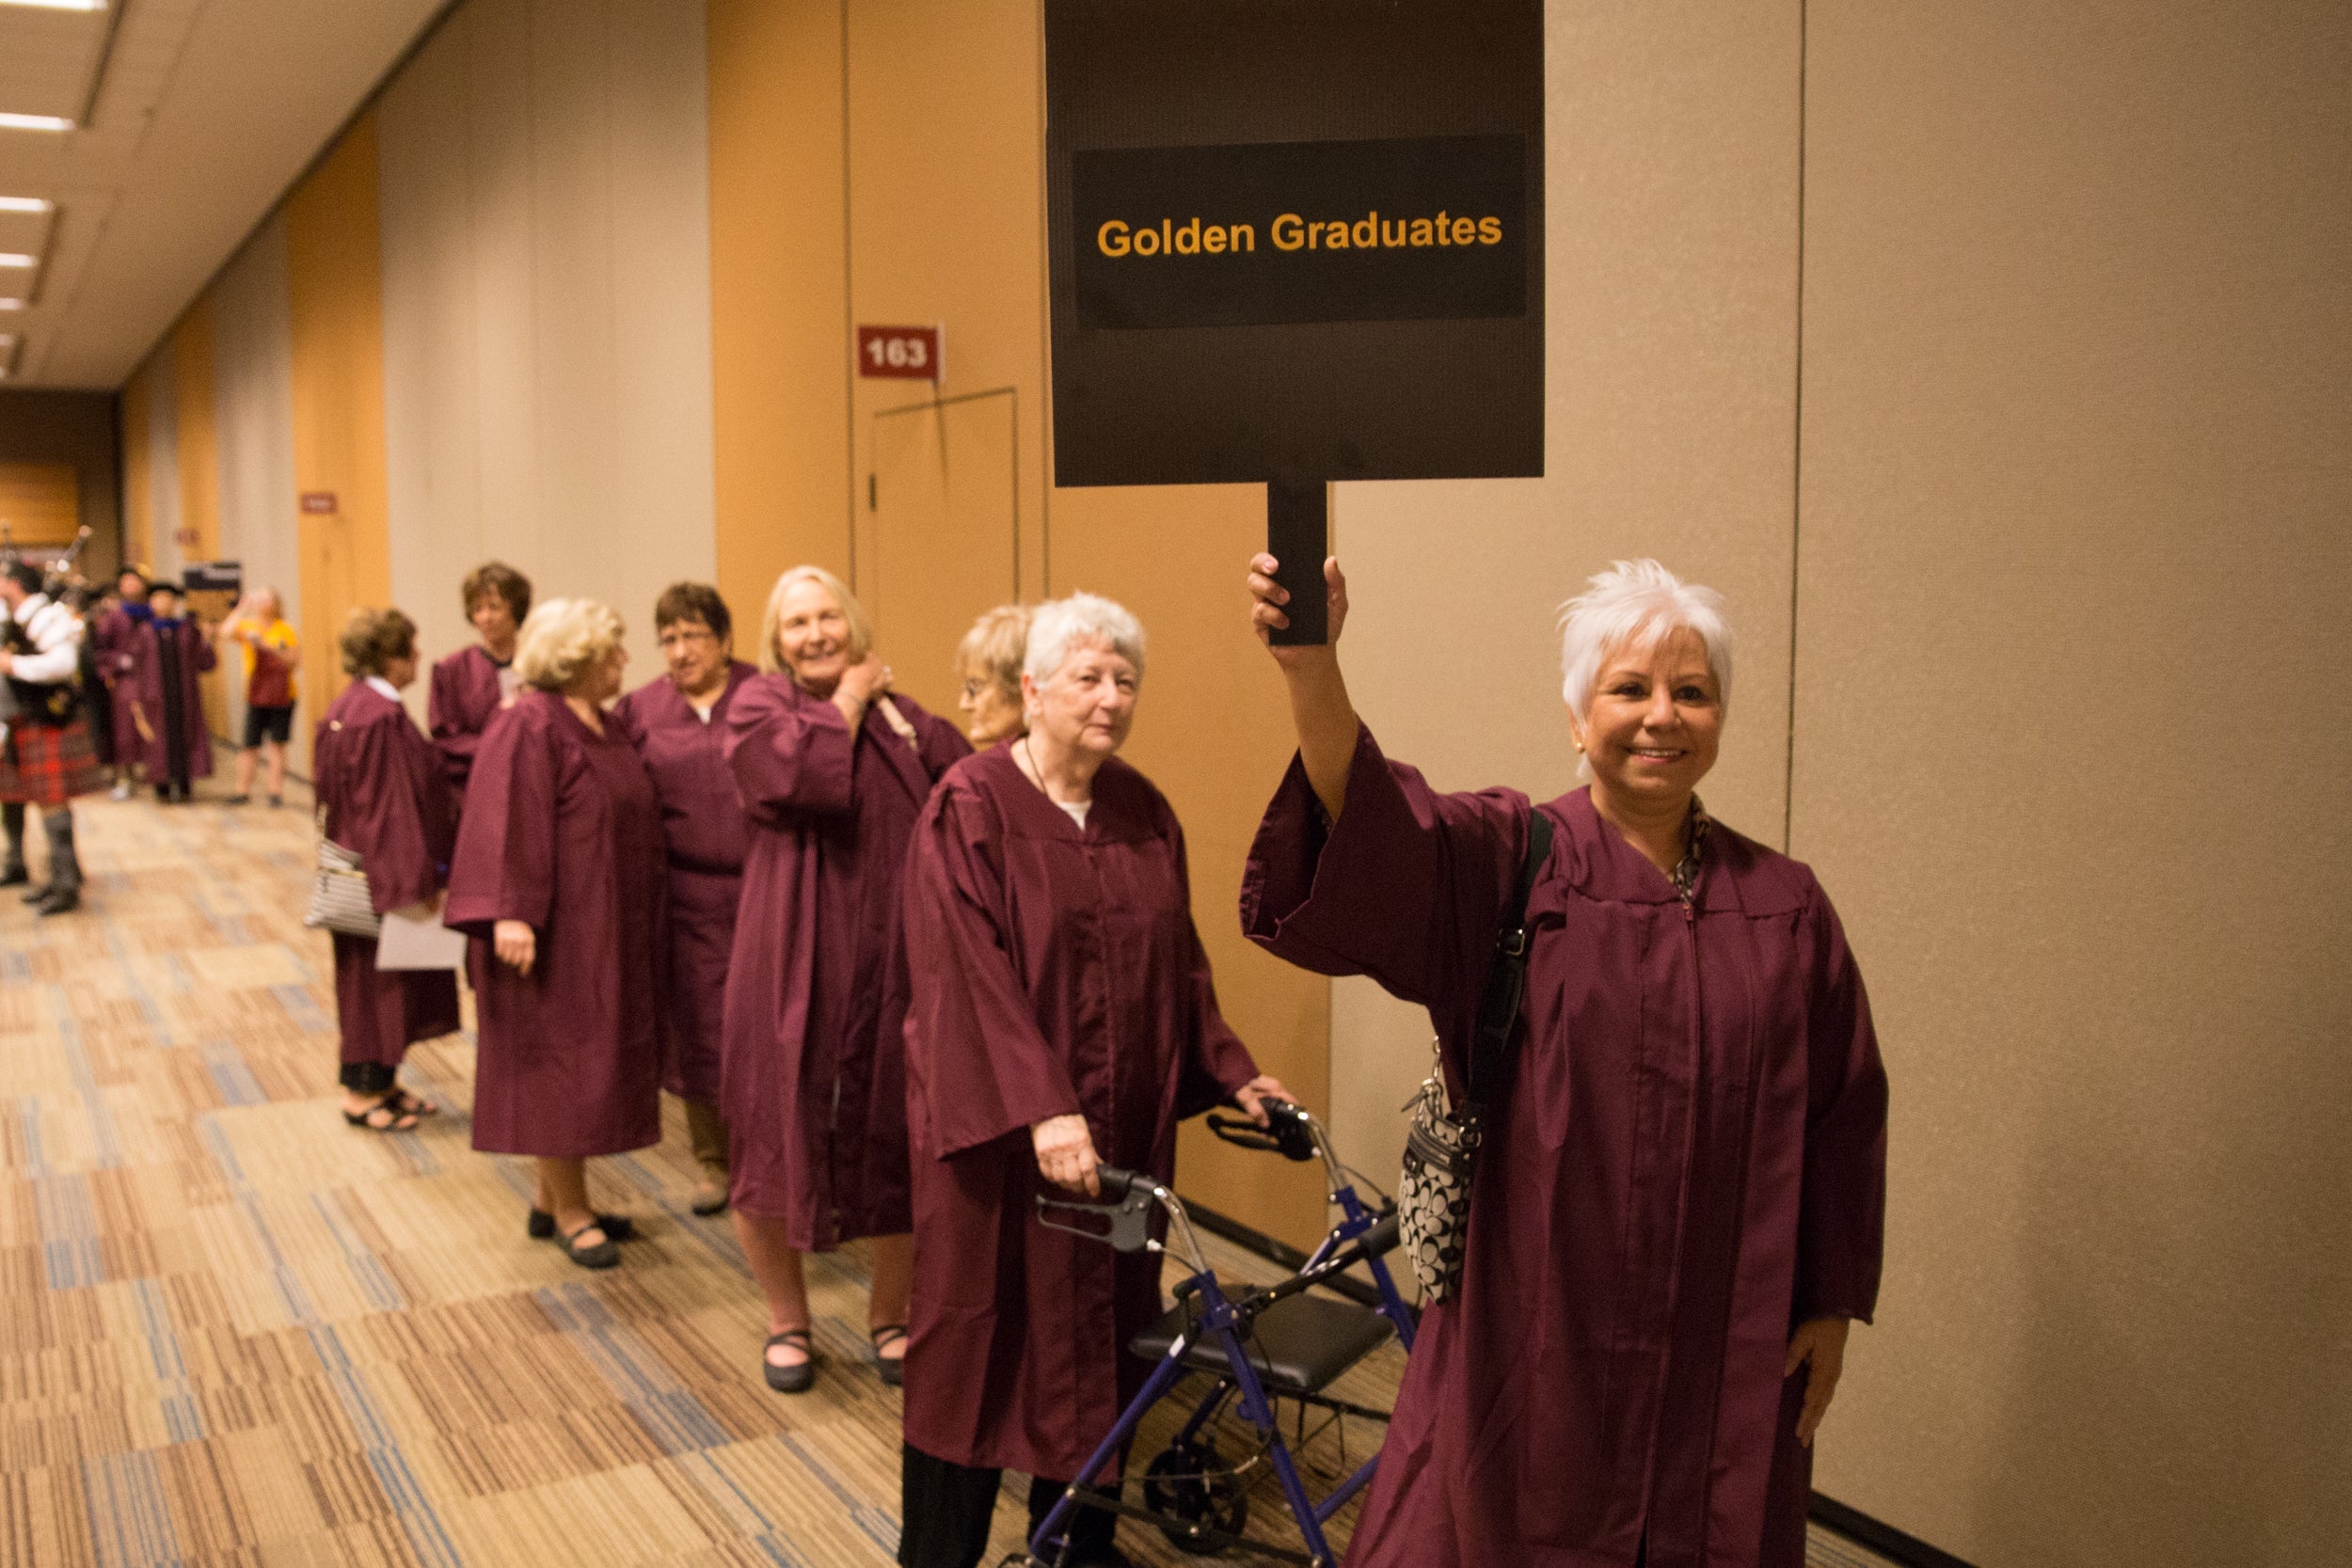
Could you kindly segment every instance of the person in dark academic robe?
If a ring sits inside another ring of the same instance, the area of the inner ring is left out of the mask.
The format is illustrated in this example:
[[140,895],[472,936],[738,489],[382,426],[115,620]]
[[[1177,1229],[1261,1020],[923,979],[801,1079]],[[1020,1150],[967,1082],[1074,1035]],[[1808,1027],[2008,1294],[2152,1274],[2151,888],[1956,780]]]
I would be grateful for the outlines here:
[[601,709],[619,693],[626,659],[619,616],[594,601],[557,598],[535,608],[517,638],[516,666],[527,687],[495,715],[476,754],[453,865],[444,923],[473,938],[470,967],[479,1007],[473,1146],[479,1151],[535,1157],[538,1181],[529,1232],[554,1241],[581,1267],[611,1268],[632,1227],[589,1209],[584,1160],[644,1148],[660,1141],[660,1048],[656,1022],[666,884],[660,803],[634,746]]
[[[1446,795],[1384,755],[1350,705],[1335,650],[1346,614],[1344,578],[1327,563],[1329,644],[1273,649],[1289,684],[1300,751],[1267,810],[1246,873],[1240,909],[1246,932],[1279,956],[1326,974],[1362,974],[1430,1012],[1450,1087],[1459,1094],[1484,984],[1537,810],[1551,821],[1552,845],[1532,885],[1523,1016],[1504,1083],[1489,1091],[1458,1296],[1427,1307],[1348,1559],[1350,1568],[1799,1568],[1804,1560],[1811,1447],[1842,1366],[1849,1323],[1873,1312],[1883,1243],[1886,1085],[1861,978],[1829,900],[1808,868],[1707,818],[1694,789],[1715,757],[1729,686],[1729,643],[1717,597],[1646,562],[1618,564],[1572,603],[1564,623],[1571,733],[1593,782],[1541,807],[1508,788]],[[1271,557],[1256,557],[1251,578],[1259,634],[1287,623]]]
[[128,799],[133,770],[143,755],[133,679],[135,673],[139,628],[151,618],[147,604],[149,586],[145,576],[135,568],[125,568],[117,578],[117,600],[101,610],[92,626],[96,670],[106,693],[112,749],[110,760],[117,769],[114,798]]
[[193,780],[211,776],[213,768],[208,723],[202,705],[199,676],[215,668],[218,657],[199,619],[183,615],[184,605],[176,582],[153,583],[149,593],[150,620],[138,629],[132,687],[135,723],[140,738],[139,756],[159,800],[190,800]]
[[460,587],[466,612],[482,641],[441,658],[433,668],[428,699],[428,723],[432,739],[440,752],[461,812],[473,762],[489,720],[518,687],[514,666],[518,630],[532,608],[532,589],[530,579],[504,562],[492,561],[469,573]]
[[714,587],[680,582],[664,591],[655,608],[656,631],[670,673],[622,699],[612,715],[640,753],[660,802],[668,868],[668,946],[660,1016],[665,1088],[682,1101],[691,1148],[703,1176],[691,1202],[697,1214],[715,1215],[727,1205],[728,1130],[720,1105],[723,1002],[749,842],[746,816],[722,748],[727,718],[737,692],[758,673],[753,665],[732,658],[731,612]]
[[[1145,776],[1115,756],[1133,722],[1144,641],[1135,618],[1111,602],[1081,594],[1036,610],[1023,685],[1027,731],[952,768],[924,812],[909,856],[905,941],[912,996],[906,1029],[915,1235],[913,1337],[905,1376],[901,1563],[908,1568],[971,1568],[984,1551],[1002,1468],[1027,1472],[1032,1531],[1114,1424],[1151,1370],[1124,1346],[1161,1312],[1160,1260],[1041,1227],[1034,1197],[1099,1193],[1099,1164],[1174,1180],[1177,1122],[1230,1099],[1263,1121],[1262,1098],[1291,1099],[1224,1022],[1192,915],[1184,834],[1167,800]],[[1085,1511],[1072,1524],[1065,1564],[1118,1563],[1114,1515]]]
[[[358,854],[378,915],[397,910],[435,911],[441,902],[455,831],[452,799],[438,755],[401,703],[398,694],[417,678],[415,623],[397,610],[355,609],[339,641],[343,668],[353,678],[316,727],[312,755],[314,789],[326,839]],[[410,1044],[457,1032],[462,1024],[453,971],[379,971],[376,940],[339,932],[332,934],[345,1121],[374,1132],[408,1131],[439,1108],[400,1087],[396,1074]]]
[[937,776],[970,750],[954,727],[889,689],[889,672],[873,649],[869,624],[846,584],[818,567],[797,567],[778,579],[762,622],[761,674],[737,693],[728,719],[723,752],[752,832],[726,995],[722,1093],[732,1141],[730,1205],[771,1315],[763,1371],[771,1388],[803,1392],[815,1378],[801,1253],[870,1237],[869,1327],[880,1374],[895,1383],[904,1355],[910,1232],[901,1022],[904,991],[888,984],[908,839]]

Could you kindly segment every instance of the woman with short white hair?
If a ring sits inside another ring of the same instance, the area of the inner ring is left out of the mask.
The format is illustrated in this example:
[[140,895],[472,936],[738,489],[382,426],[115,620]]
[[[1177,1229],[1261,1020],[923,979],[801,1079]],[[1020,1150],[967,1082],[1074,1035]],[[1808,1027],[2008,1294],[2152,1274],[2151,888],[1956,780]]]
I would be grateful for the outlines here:
[[474,752],[443,922],[473,937],[470,969],[477,993],[479,1039],[472,1139],[476,1150],[535,1157],[538,1177],[528,1233],[555,1243],[580,1267],[611,1268],[633,1228],[623,1217],[592,1212],[585,1183],[585,1159],[645,1148],[660,1141],[659,1088],[662,1059],[654,1006],[667,884],[659,799],[634,746],[603,708],[619,694],[627,660],[620,616],[600,602],[571,598],[545,601],[531,611],[516,638],[515,667],[524,686],[490,720]]
[[[1646,561],[1615,563],[1565,608],[1563,655],[1567,726],[1589,784],[1540,807],[1510,788],[1446,795],[1384,755],[1353,709],[1335,650],[1347,616],[1345,583],[1335,560],[1326,563],[1329,642],[1270,648],[1288,684],[1299,750],[1258,832],[1241,893],[1245,931],[1278,955],[1323,974],[1364,974],[1431,1013],[1449,1093],[1462,1095],[1490,969],[1523,950],[1525,1002],[1495,1081],[1476,1085],[1484,1118],[1457,1291],[1426,1308],[1378,1473],[1352,1540],[1350,1568],[1467,1568],[1483,1563],[1801,1566],[1813,1440],[1839,1375],[1849,1323],[1873,1312],[1882,1256],[1886,1089],[1864,988],[1830,902],[1808,868],[1709,819],[1694,790],[1715,761],[1731,689],[1732,644],[1720,596]],[[1258,635],[1288,625],[1272,557],[1256,556],[1248,578]]]
[[[1290,1098],[1223,1022],[1191,913],[1184,833],[1166,800],[1145,776],[1118,758],[1135,717],[1144,670],[1145,634],[1134,616],[1110,600],[1081,593],[1037,608],[1021,678],[1026,731],[952,768],[927,806],[909,858],[905,940],[913,993],[906,1028],[915,1234],[899,1561],[906,1568],[971,1568],[985,1548],[1001,1470],[1026,1472],[1033,1529],[1150,1371],[1123,1347],[1160,1313],[1158,1262],[1037,1227],[1031,1208],[1040,1192],[1097,1193],[1100,1164],[1173,1178],[1177,1121],[1231,1100],[1263,1120],[1262,1098]],[[1065,1564],[1117,1563],[1113,1514],[1087,1512],[1072,1527]]]
[[817,1377],[802,1254],[869,1240],[868,1328],[876,1374],[898,1384],[906,1344],[909,1216],[901,989],[889,981],[908,841],[936,777],[971,750],[952,726],[895,691],[865,610],[844,581],[822,567],[799,566],[782,575],[768,599],[757,653],[761,674],[743,683],[729,711],[721,749],[749,823],[749,845],[724,992],[720,1099],[731,1132],[729,1195],[739,1235],[770,1312],[762,1376],[779,1393],[805,1392]]

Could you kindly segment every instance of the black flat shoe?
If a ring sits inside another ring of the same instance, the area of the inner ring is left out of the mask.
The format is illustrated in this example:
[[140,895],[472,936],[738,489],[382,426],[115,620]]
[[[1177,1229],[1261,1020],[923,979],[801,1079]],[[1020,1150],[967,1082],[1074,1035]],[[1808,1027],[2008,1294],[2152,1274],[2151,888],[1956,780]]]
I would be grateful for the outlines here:
[[882,1355],[882,1351],[893,1345],[905,1345],[909,1339],[906,1325],[892,1324],[872,1328],[869,1332],[873,1344],[873,1360],[879,1377],[886,1386],[903,1387],[904,1351],[895,1357]]
[[385,1101],[379,1101],[361,1112],[342,1111],[343,1117],[350,1127],[379,1133],[388,1133],[415,1131],[417,1123],[413,1114],[405,1113]]
[[697,1216],[711,1217],[726,1212],[729,1201],[728,1192],[722,1187],[709,1195],[694,1196],[690,1209]]
[[556,1243],[576,1265],[592,1270],[602,1270],[616,1267],[622,1259],[618,1247],[608,1231],[603,1240],[592,1245],[580,1245],[577,1239],[593,1229],[601,1229],[601,1226],[593,1218],[590,1223],[566,1235],[559,1235],[554,1238]]
[[[48,895],[51,890],[48,885],[37,885],[28,887],[26,892],[21,895],[21,902],[25,905],[32,906],[41,903]],[[19,882],[25,879],[20,877]]]
[[[769,1338],[764,1346],[762,1363],[767,1386],[775,1391],[790,1394],[805,1392],[814,1385],[816,1372],[811,1338],[808,1329],[788,1330]],[[783,1344],[802,1351],[809,1358],[794,1366],[780,1366],[767,1359],[766,1350]]]
[[0,868],[0,887],[25,885],[30,881],[27,867],[20,863],[11,863]]
[[70,912],[79,908],[81,901],[78,888],[52,885],[37,906],[38,913],[45,917]]
[[[637,1233],[631,1219],[624,1215],[596,1213],[595,1226],[604,1231],[609,1241],[618,1243],[636,1239]],[[534,1240],[553,1240],[557,1238],[556,1222],[551,1213],[534,1207],[530,1210],[527,1224],[527,1234]]]

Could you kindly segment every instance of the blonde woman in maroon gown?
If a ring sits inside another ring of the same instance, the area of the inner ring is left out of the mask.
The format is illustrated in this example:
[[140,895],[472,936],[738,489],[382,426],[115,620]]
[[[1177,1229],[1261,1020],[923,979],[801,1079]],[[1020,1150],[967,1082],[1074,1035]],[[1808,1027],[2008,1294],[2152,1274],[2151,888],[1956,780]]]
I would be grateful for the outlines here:
[[[1459,1294],[1426,1309],[1349,1556],[1350,1568],[1802,1568],[1813,1443],[1840,1374],[1850,1323],[1874,1311],[1883,1245],[1887,1090],[1864,986],[1833,907],[1810,869],[1708,818],[1694,791],[1714,762],[1731,691],[1731,639],[1719,596],[1645,561],[1617,563],[1568,605],[1563,621],[1565,726],[1591,784],[1545,804],[1509,788],[1446,794],[1383,752],[1353,709],[1336,654],[1347,613],[1344,578],[1327,562],[1328,643],[1271,649],[1288,687],[1299,751],[1267,810],[1244,877],[1244,930],[1277,954],[1326,974],[1362,974],[1431,1013],[1447,1073],[1458,1089],[1496,938],[1540,811],[1553,834],[1527,904],[1525,1008],[1505,1084],[1489,1092]],[[1288,623],[1272,557],[1257,556],[1248,578],[1260,637]]]
[[957,706],[965,717],[965,735],[975,749],[984,749],[1019,733],[1025,726],[1021,677],[1032,611],[1027,606],[1005,605],[982,612],[958,643],[955,672],[961,685]]
[[650,1147],[659,1141],[661,1054],[655,1015],[666,893],[660,803],[637,752],[603,706],[619,694],[626,662],[621,618],[607,607],[580,598],[542,603],[520,628],[515,665],[526,686],[493,716],[474,756],[444,922],[469,934],[480,1022],[472,1147],[484,1152],[533,1156],[538,1165],[531,1233],[554,1241],[581,1267],[611,1268],[630,1227],[589,1208],[584,1161]]
[[[441,903],[455,832],[453,804],[439,757],[399,700],[419,673],[414,623],[397,609],[353,610],[338,641],[343,669],[353,678],[316,727],[313,752],[314,789],[326,838],[358,855],[377,914],[403,908],[437,912]],[[451,971],[379,971],[375,939],[333,933],[343,1116],[352,1125],[377,1132],[407,1131],[438,1108],[398,1086],[396,1073],[410,1044],[458,1031],[460,1021],[455,976]]]
[[731,1208],[771,1315],[764,1375],[779,1392],[802,1392],[815,1378],[801,1253],[870,1237],[869,1329],[881,1375],[896,1383],[904,1353],[909,1242],[901,990],[889,984],[907,843],[935,778],[971,750],[951,725],[894,693],[862,606],[833,573],[804,565],[780,577],[767,605],[757,653],[763,673],[738,691],[728,720],[724,752],[752,830],[726,993],[723,1093],[731,1139]]

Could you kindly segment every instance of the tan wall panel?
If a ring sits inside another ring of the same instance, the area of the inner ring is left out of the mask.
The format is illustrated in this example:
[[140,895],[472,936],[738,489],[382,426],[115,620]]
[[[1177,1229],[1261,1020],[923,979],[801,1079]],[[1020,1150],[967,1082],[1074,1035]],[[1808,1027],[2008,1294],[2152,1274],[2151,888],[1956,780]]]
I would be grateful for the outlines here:
[[[285,224],[276,214],[262,226],[223,270],[208,292],[213,320],[215,445],[219,503],[219,556],[242,562],[247,585],[276,588],[290,624],[301,627],[296,490],[294,476],[291,326]],[[228,702],[226,734],[242,736],[245,682],[233,675],[222,683]],[[316,714],[298,713],[292,746],[293,767],[307,774],[310,732]],[[305,647],[300,657],[334,661],[334,649]],[[238,668],[242,660],[223,654],[224,665]]]
[[[1557,607],[1613,559],[1647,555],[1727,594],[1740,644],[1722,760],[1702,793],[1719,818],[1769,845],[1782,842],[1787,736],[1795,386],[1800,11],[1795,4],[1742,8],[1614,0],[1549,12],[1547,475],[1543,479],[1340,485],[1335,529],[1355,607],[1342,648],[1357,705],[1388,751],[1453,790],[1504,783],[1548,799],[1578,784],[1560,684]],[[1430,1066],[1427,1016],[1359,979],[1334,986],[1335,1123],[1352,1159],[1373,1171],[1393,1171],[1404,1139],[1398,1107]]]
[[2351,381],[2352,20],[2338,4],[2152,6],[2107,0],[2079,8],[1812,6],[1807,178],[1804,480],[1795,840],[1840,899],[1883,1024],[1894,1092],[1889,1271],[1880,1330],[1859,1337],[1821,1452],[1821,1486],[1979,1563],[2141,1567],[2336,1560],[2352,1536],[2352,1084],[2343,1049],[2352,1031],[2352,850],[2339,818],[2352,756],[2352,703],[2340,677],[2352,578]]
[[850,570],[851,476],[844,168],[843,0],[707,0],[713,431],[718,580],[747,634],[738,641],[746,657],[768,591],[784,568],[807,561],[846,575]]
[[123,386],[119,414],[123,479],[123,560],[131,564],[151,569],[155,534],[151,445],[155,362],[152,356],[143,362]]
[[71,545],[80,526],[78,472],[71,463],[0,462],[0,525],[5,525],[11,542],[20,546]]
[[[286,203],[294,466],[297,492],[328,491],[337,497],[336,514],[300,515],[301,636],[312,650],[330,649],[351,607],[388,604],[390,593],[375,116],[364,113],[290,195]],[[302,662],[301,698],[313,717],[322,714],[344,683],[337,659],[311,657]]]
[[[183,570],[188,563],[220,559],[220,497],[214,373],[214,321],[210,292],[198,297],[176,325],[168,340],[175,391],[173,442],[177,467],[179,515],[172,541],[173,554]],[[208,727],[215,736],[229,734],[229,689],[236,680],[226,660],[219,671],[201,678],[200,687]],[[202,594],[191,606],[213,630],[230,607],[223,599]]]

